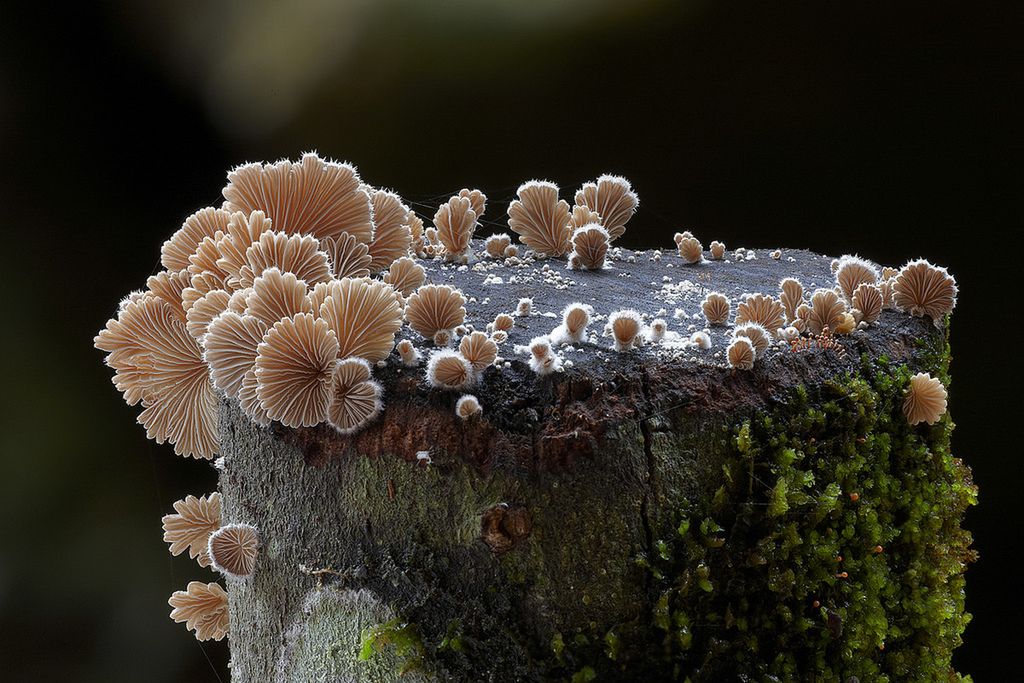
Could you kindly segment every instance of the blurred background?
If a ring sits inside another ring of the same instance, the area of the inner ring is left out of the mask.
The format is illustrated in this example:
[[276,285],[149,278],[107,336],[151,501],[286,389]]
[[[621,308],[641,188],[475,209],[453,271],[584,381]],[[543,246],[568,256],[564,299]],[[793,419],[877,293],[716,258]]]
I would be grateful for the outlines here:
[[218,203],[227,169],[244,161],[294,157],[309,149],[357,164],[366,182],[395,189],[429,217],[440,197],[466,185],[486,191],[496,220],[520,181],[545,176],[569,191],[606,170],[629,177],[642,203],[622,242],[625,246],[671,246],[670,235],[683,227],[731,246],[805,247],[836,256],[850,251],[893,266],[919,254],[951,268],[962,289],[953,325],[955,449],[974,469],[982,504],[967,518],[982,559],[969,572],[968,607],[975,616],[955,661],[978,681],[1004,680],[1021,635],[1017,547],[1021,541],[1020,366],[1011,307],[1021,224],[1022,11],[1013,3],[737,3],[688,1],[366,0],[111,2],[0,4],[0,217],[5,243],[1,286],[10,315],[3,325],[0,462],[0,679],[7,681],[227,681],[225,644],[200,644],[167,617],[169,593],[210,574],[185,557],[171,558],[161,538],[160,518],[183,495],[213,490],[216,476],[209,463],[183,459],[147,440],[113,386],[92,339],[122,297],[157,269],[160,245],[194,209]]

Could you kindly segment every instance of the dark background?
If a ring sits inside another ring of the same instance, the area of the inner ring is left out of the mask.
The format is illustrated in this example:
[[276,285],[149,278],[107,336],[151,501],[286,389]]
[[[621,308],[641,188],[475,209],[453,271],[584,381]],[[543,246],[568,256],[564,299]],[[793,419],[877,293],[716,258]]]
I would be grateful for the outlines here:
[[69,3],[65,6],[4,3],[0,11],[0,223],[3,227],[1,356],[4,360],[0,439],[0,679],[20,681],[212,681],[227,677],[225,644],[203,645],[168,619],[167,596],[193,579],[213,579],[186,557],[169,558],[159,520],[177,498],[212,491],[216,478],[209,463],[181,459],[149,441],[113,388],[92,339],[122,297],[157,269],[160,245],[194,209],[217,203],[227,168],[247,160],[271,160],[311,149],[356,163],[367,182],[394,188],[430,216],[439,196],[468,184],[491,195],[489,217],[497,220],[517,184],[532,177],[550,177],[568,191],[606,170],[628,176],[643,201],[622,242],[626,246],[671,246],[670,235],[682,227],[732,246],[800,246],[835,255],[854,252],[892,266],[919,255],[949,267],[962,287],[953,326],[955,449],[974,469],[982,503],[967,519],[981,557],[968,576],[968,609],[975,615],[955,662],[978,681],[1003,680],[1022,637],[1017,547],[1021,540],[1019,267],[1021,124],[1022,16],[1012,3],[822,3],[602,2],[280,2],[231,2]]

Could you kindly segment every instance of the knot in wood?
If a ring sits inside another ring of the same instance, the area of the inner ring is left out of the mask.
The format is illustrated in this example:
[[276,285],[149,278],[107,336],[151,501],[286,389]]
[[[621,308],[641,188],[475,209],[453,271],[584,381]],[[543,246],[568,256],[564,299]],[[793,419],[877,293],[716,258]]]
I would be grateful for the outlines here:
[[528,536],[532,528],[532,520],[529,510],[524,506],[515,504],[501,503],[490,508],[481,515],[481,538],[494,553],[502,553],[511,549],[515,544]]

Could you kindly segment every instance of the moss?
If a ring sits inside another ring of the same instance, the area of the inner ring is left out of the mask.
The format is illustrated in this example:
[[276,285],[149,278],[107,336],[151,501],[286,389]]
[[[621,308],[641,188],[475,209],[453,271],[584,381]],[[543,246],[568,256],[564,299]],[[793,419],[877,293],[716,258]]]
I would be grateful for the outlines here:
[[381,651],[387,648],[393,648],[395,654],[401,662],[398,673],[403,674],[424,669],[424,644],[414,624],[410,624],[395,618],[384,623],[376,625],[362,631],[358,657],[359,661],[369,661]]
[[[970,535],[959,526],[964,510],[977,501],[968,467],[949,453],[951,422],[947,415],[937,425],[910,427],[901,414],[902,396],[913,370],[881,360],[827,386],[815,402],[802,387],[776,410],[737,425],[723,465],[724,483],[706,500],[693,502],[679,511],[673,535],[656,541],[652,555],[638,560],[650,573],[655,596],[650,617],[655,645],[652,651],[639,641],[616,647],[619,662],[623,651],[657,653],[656,675],[675,680],[850,680],[960,680],[950,659],[971,616],[964,611],[963,572],[973,557]],[[948,343],[928,340],[919,368],[948,381]]]

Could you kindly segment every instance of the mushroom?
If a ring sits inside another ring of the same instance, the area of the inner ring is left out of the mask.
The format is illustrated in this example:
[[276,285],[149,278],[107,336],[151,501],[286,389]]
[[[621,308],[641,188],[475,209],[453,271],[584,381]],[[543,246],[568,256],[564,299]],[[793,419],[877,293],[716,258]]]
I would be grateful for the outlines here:
[[461,389],[473,383],[475,377],[472,366],[460,353],[445,348],[434,352],[430,357],[427,364],[426,377],[429,384],[435,388],[446,389]]
[[455,412],[457,416],[463,420],[469,420],[478,417],[482,414],[482,408],[477,398],[469,393],[460,397],[456,403]]
[[629,309],[612,312],[607,321],[613,337],[613,349],[620,352],[627,351],[640,342],[640,333],[643,327],[642,318],[637,311]]
[[228,174],[228,184],[223,191],[225,210],[249,213],[258,209],[272,219],[277,230],[289,233],[304,233],[319,238],[336,237],[346,232],[367,245],[372,241],[373,229],[371,201],[355,168],[349,164],[323,160],[315,153],[305,153],[299,162],[283,160],[273,164],[250,163],[237,167]]
[[395,345],[403,364],[410,367],[418,365],[420,358],[420,354],[411,341],[404,339]]
[[715,240],[710,243],[709,249],[712,260],[723,260],[726,249],[725,243]]
[[203,361],[202,350],[172,306],[150,291],[124,303],[115,319],[111,319],[95,338],[95,347],[108,353],[106,363],[115,370],[114,383],[130,406],[142,403],[144,409],[137,419],[146,429],[148,437],[160,443],[174,443],[176,453],[194,457],[211,458],[217,453],[218,443],[216,398],[207,366]]
[[369,363],[361,358],[352,357],[337,361],[332,376],[330,402],[327,413],[327,421],[340,433],[344,435],[352,434],[363,428],[381,412],[383,405],[381,400],[382,390],[381,386],[370,378],[372,373]]
[[213,384],[229,396],[238,397],[245,374],[254,367],[258,347],[267,331],[267,325],[257,318],[238,314],[232,311],[225,311],[211,322],[203,341],[205,361],[209,367]]
[[409,222],[410,210],[396,193],[383,190],[373,189],[370,193],[373,215],[374,228],[372,241],[368,244],[368,251],[371,258],[370,272],[374,274],[378,273],[388,267],[397,259],[408,255],[412,240],[412,234]]
[[869,262],[856,256],[844,255],[838,262],[835,272],[835,280],[847,301],[851,301],[855,290],[861,284],[873,284],[877,283],[879,276],[877,268]]
[[756,356],[754,347],[750,339],[744,336],[736,336],[727,348],[727,360],[730,367],[743,370],[748,370],[753,368]]
[[923,422],[934,424],[946,412],[947,402],[947,391],[942,383],[927,373],[917,373],[911,379],[907,388],[903,405],[903,411],[909,424],[914,425]]
[[677,243],[679,255],[686,264],[699,264],[702,260],[703,248],[699,240],[691,236],[685,236]]
[[570,259],[570,267],[574,269],[587,270],[598,270],[605,267],[605,261],[610,241],[610,237],[606,229],[595,223],[591,223],[576,229],[572,235],[573,250]]
[[781,327],[785,321],[783,305],[773,297],[758,293],[746,295],[743,300],[737,307],[735,319],[736,324],[753,323],[760,325],[767,331],[773,331]]
[[216,492],[200,498],[191,495],[172,504],[177,513],[166,515],[161,519],[164,532],[163,540],[170,544],[169,551],[174,556],[178,556],[187,549],[190,558],[195,559],[201,567],[210,566],[210,559],[207,552],[208,537],[221,525],[221,495]]
[[780,302],[784,309],[786,316],[786,322],[792,323],[796,318],[796,310],[803,301],[803,287],[801,283],[794,278],[785,278],[780,283]]
[[485,211],[486,207],[487,196],[481,191],[477,189],[462,188],[457,195],[461,198],[465,198],[470,201],[471,207],[478,221],[482,217]]
[[571,234],[572,229],[568,204],[558,198],[559,188],[553,182],[533,180],[522,184],[517,191],[518,198],[510,203],[508,211],[510,229],[519,235],[521,241],[543,257],[561,257],[569,251]]
[[705,297],[701,305],[702,310],[707,322],[711,325],[723,325],[727,323],[731,310],[730,302],[726,296],[718,292],[710,292]]
[[881,290],[876,284],[862,283],[854,291],[852,298],[852,308],[859,312],[859,321],[869,325],[877,321],[881,313],[883,305],[883,298]]
[[833,289],[818,288],[811,297],[809,309],[806,320],[806,331],[812,334],[821,334],[826,327],[835,331],[843,321],[843,315],[846,311],[846,304]]
[[326,320],[314,318],[310,313],[300,313],[292,317],[283,319],[272,326],[258,347],[255,363],[256,395],[269,418],[290,427],[306,427],[315,426],[326,419],[331,395],[331,378],[339,348],[337,337]]
[[338,342],[338,357],[356,356],[373,363],[387,358],[394,346],[395,336],[402,324],[402,313],[395,290],[384,282],[362,279],[345,278],[330,283],[323,301],[319,309],[319,316],[326,321]]
[[575,205],[586,207],[601,216],[601,224],[608,232],[610,242],[618,239],[625,231],[626,224],[638,207],[639,201],[628,180],[622,177],[606,174],[601,176],[594,182],[585,183],[575,194]]
[[282,272],[288,272],[311,286],[331,279],[331,273],[327,254],[320,250],[320,244],[318,240],[308,235],[291,235],[271,230],[260,235],[259,240],[248,247],[245,254],[245,265],[241,266],[238,272],[238,282],[240,287],[254,286],[254,279],[269,269],[276,267]]
[[934,266],[923,258],[906,264],[893,279],[893,303],[896,308],[917,317],[928,316],[938,325],[944,316],[952,311],[956,304],[956,298],[958,290],[954,279],[945,268]]
[[497,344],[483,332],[475,331],[461,338],[459,352],[470,364],[475,372],[480,372],[493,363],[498,351]]
[[450,260],[463,256],[467,251],[477,223],[477,215],[472,208],[472,203],[468,197],[453,196],[444,204],[440,206],[434,217],[434,223],[437,229],[437,237],[444,246],[446,255]]
[[200,210],[187,217],[180,228],[164,243],[161,249],[161,264],[169,271],[176,271],[188,267],[190,263],[189,258],[195,252],[204,238],[214,238],[219,233],[224,233],[230,216],[230,212],[220,209],[209,207]]
[[499,233],[488,236],[485,242],[485,252],[492,258],[496,259],[504,257],[506,249],[511,245],[511,237],[506,233]]
[[753,322],[738,323],[733,332],[734,337],[744,337],[750,340],[755,352],[755,357],[760,357],[767,351],[771,344],[772,335],[763,325]]
[[216,530],[209,536],[207,554],[214,569],[232,578],[243,578],[251,575],[254,571],[261,544],[259,533],[255,528],[247,524],[228,524]]
[[464,322],[466,313],[464,306],[466,300],[460,291],[447,285],[424,285],[417,289],[406,301],[405,315],[411,327],[425,338],[432,338],[439,331],[453,329]]
[[173,609],[169,616],[177,623],[185,622],[188,629],[194,631],[198,641],[221,640],[229,632],[228,595],[218,583],[205,583],[194,581],[189,583],[186,590],[174,592],[168,602]]
[[269,327],[278,321],[302,313],[312,313],[312,305],[307,295],[307,284],[290,272],[283,272],[275,266],[265,271],[253,281],[253,290],[246,298],[245,315],[257,318]]
[[372,259],[367,245],[348,233],[342,233],[335,237],[327,237],[320,239],[320,249],[328,255],[333,276],[339,279],[347,277],[357,278],[369,276]]
[[411,258],[404,256],[392,262],[383,276],[383,281],[389,284],[404,296],[408,297],[418,288],[423,285],[425,278],[425,270]]

